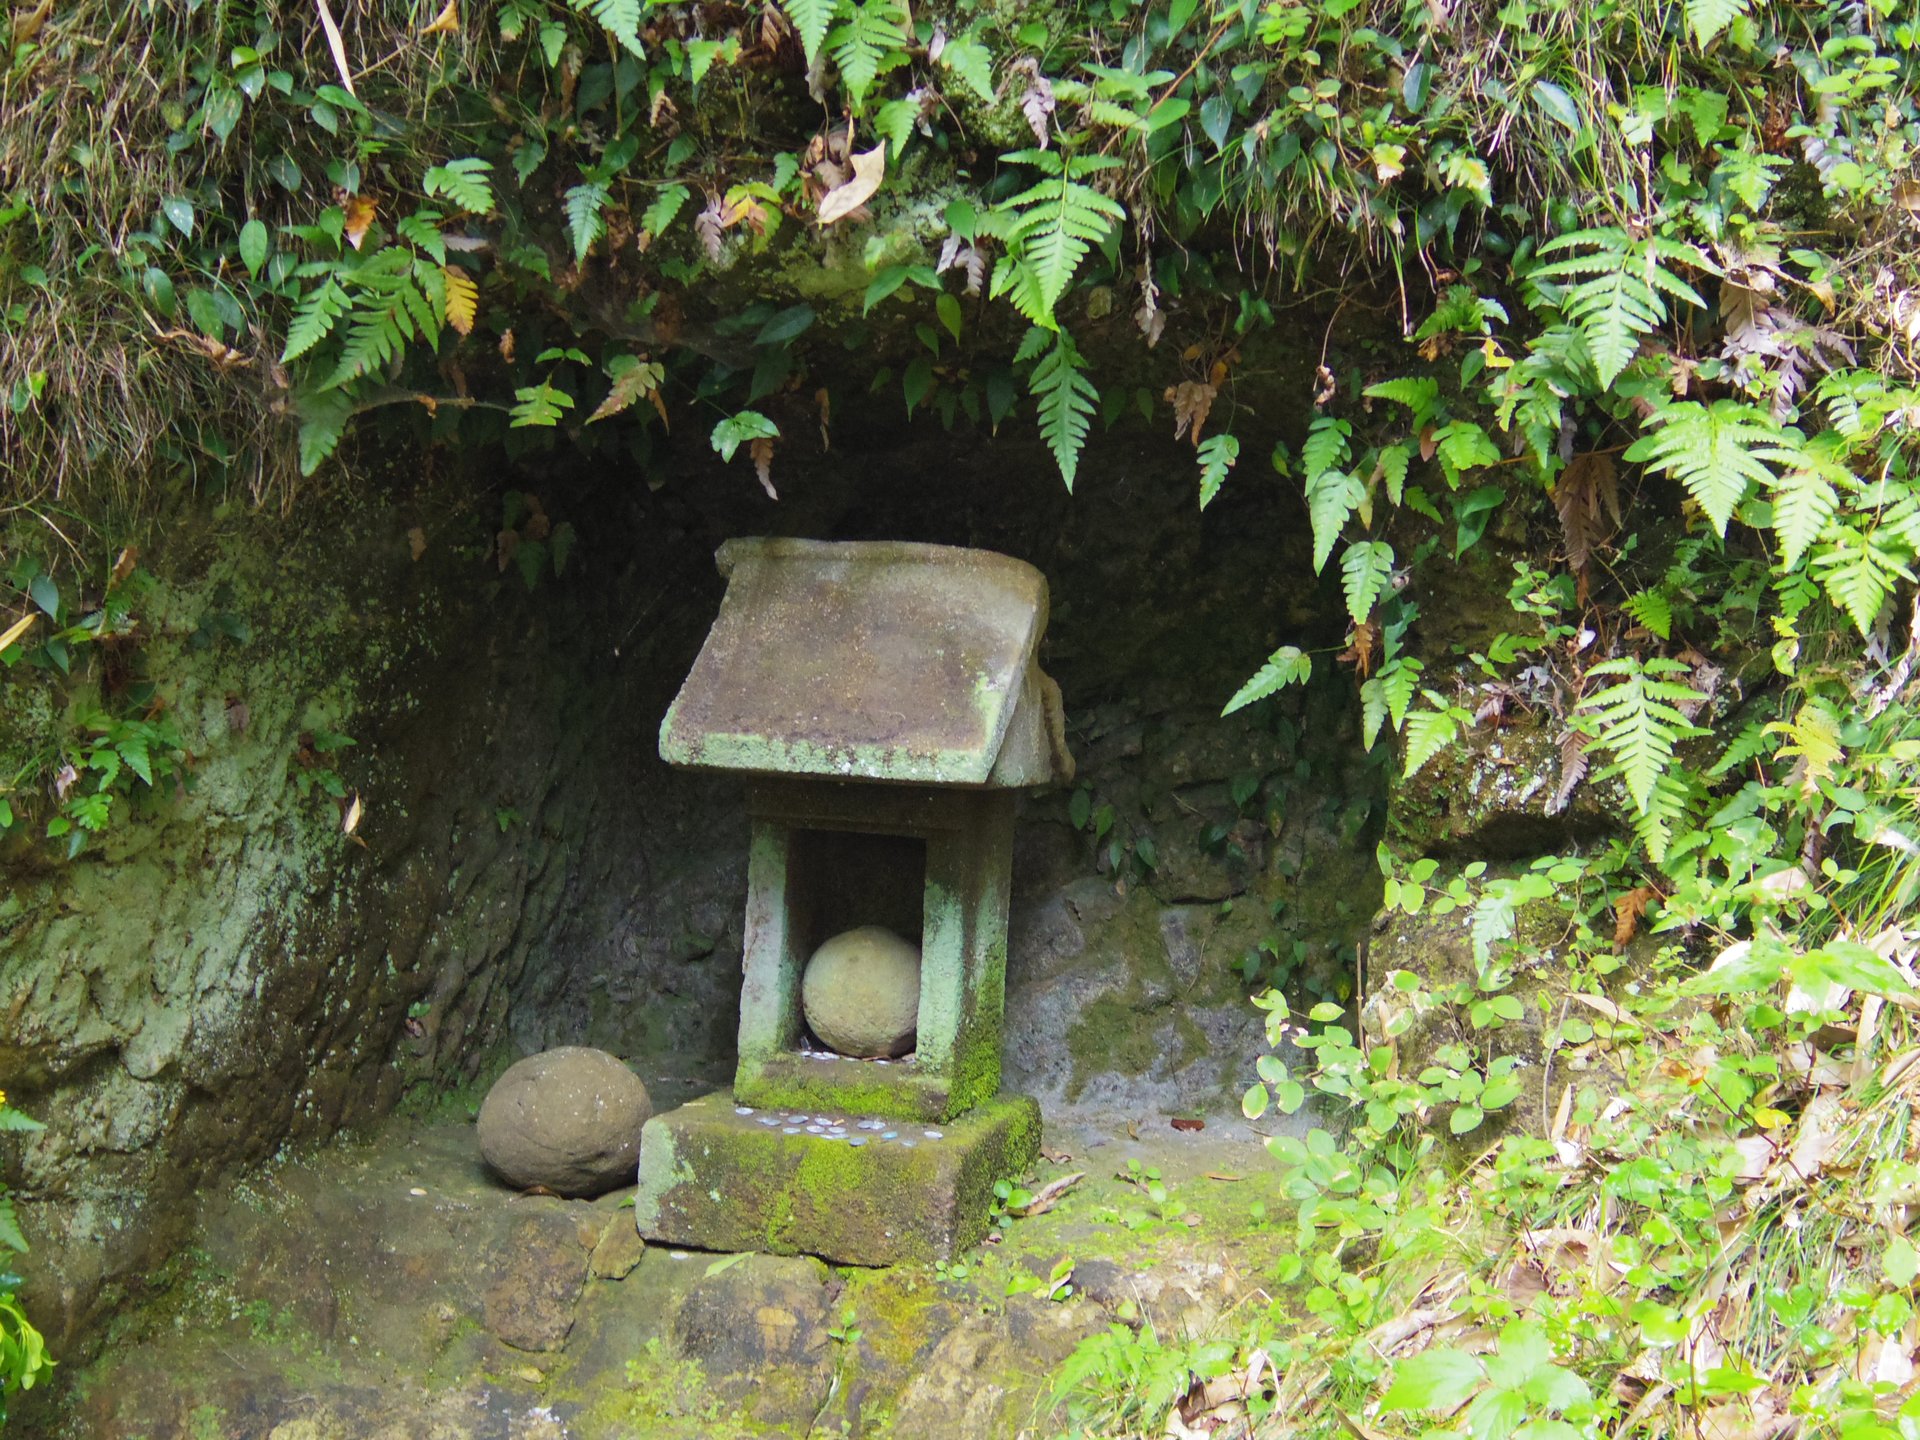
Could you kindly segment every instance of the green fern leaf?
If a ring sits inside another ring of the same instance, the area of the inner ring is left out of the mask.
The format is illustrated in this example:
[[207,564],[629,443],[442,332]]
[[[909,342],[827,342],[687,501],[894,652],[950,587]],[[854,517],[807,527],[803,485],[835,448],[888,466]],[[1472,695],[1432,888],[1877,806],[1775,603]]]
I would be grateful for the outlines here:
[[858,110],[889,56],[908,44],[904,10],[899,0],[864,0],[841,8],[845,19],[826,36],[826,43]]
[[673,223],[689,198],[690,193],[687,187],[675,184],[666,186],[647,207],[641,217],[641,227],[647,236],[657,238]]
[[443,196],[460,209],[475,214],[490,214],[494,208],[494,198],[490,179],[491,163],[476,156],[450,160],[446,165],[430,167],[421,178],[425,194]]
[[1338,468],[1350,457],[1349,441],[1353,429],[1347,422],[1323,415],[1313,421],[1300,455],[1305,475],[1309,482],[1324,472]]
[[1833,530],[1811,564],[1831,602],[1849,616],[1863,636],[1869,635],[1884,603],[1898,579],[1914,580],[1903,556],[1886,547],[1878,533],[1865,534],[1845,528]]
[[426,254],[431,255],[437,264],[445,265],[447,256],[447,249],[438,222],[441,217],[437,211],[419,210],[408,216],[402,217],[395,222],[395,233]]
[[1294,646],[1283,646],[1272,654],[1264,665],[1234,695],[1222,710],[1222,716],[1229,715],[1248,705],[1275,693],[1289,684],[1296,683],[1304,686],[1310,678],[1312,667],[1311,658]]
[[1796,570],[1836,512],[1838,499],[1833,483],[1814,466],[1797,466],[1789,468],[1772,483],[1772,527],[1780,543],[1782,568]]
[[1678,298],[1703,308],[1705,303],[1695,290],[1664,266],[1666,261],[1686,263],[1707,271],[1713,268],[1704,255],[1693,247],[1655,237],[1636,239],[1620,228],[1608,227],[1578,231],[1555,239],[1540,249],[1543,255],[1567,250],[1573,254],[1532,271],[1532,280],[1569,284],[1559,303],[1563,314],[1581,330],[1602,386],[1609,387],[1637,354],[1641,337],[1654,331],[1666,318],[1666,297]]
[[337,448],[348,420],[353,412],[351,399],[340,390],[305,395],[297,402],[299,463],[302,476],[310,477]]
[[31,1249],[19,1225],[12,1197],[0,1189],[0,1248],[23,1253]]
[[605,231],[603,213],[609,194],[608,187],[603,183],[586,181],[570,188],[563,199],[568,230],[573,242],[576,265],[583,264],[592,245]]
[[1405,445],[1389,445],[1380,451],[1376,461],[1376,475],[1384,484],[1389,501],[1396,506],[1401,504],[1412,454]]
[[1680,739],[1708,733],[1691,724],[1676,704],[1702,701],[1706,698],[1689,687],[1660,677],[1687,671],[1682,662],[1658,657],[1643,663],[1635,657],[1624,656],[1592,666],[1589,677],[1617,677],[1617,683],[1584,698],[1575,714],[1576,727],[1593,738],[1611,759],[1610,773],[1618,773],[1640,812],[1646,814],[1656,780],[1674,763],[1674,745]]
[[1728,745],[1721,757],[1707,773],[1709,777],[1717,779],[1731,773],[1771,750],[1775,743],[1769,726],[1757,721],[1747,725]]
[[996,96],[992,73],[993,57],[988,45],[964,36],[950,39],[940,54],[939,63],[956,74],[983,103],[991,104]]
[[1443,696],[1431,690],[1421,692],[1433,708],[1408,711],[1404,719],[1405,749],[1402,777],[1410,779],[1454,740],[1460,732],[1463,723],[1471,723],[1471,715],[1463,709],[1447,705]]
[[645,52],[637,31],[641,16],[642,0],[572,0],[573,7],[578,13],[586,15],[612,34],[626,50],[636,57],[644,58]]
[[1412,412],[1412,423],[1416,428],[1428,422],[1435,413],[1439,396],[1438,382],[1429,377],[1401,377],[1367,386],[1363,393],[1369,397],[1386,399],[1405,406]]
[[1637,622],[1663,641],[1671,639],[1672,609],[1669,599],[1659,591],[1646,591],[1631,597],[1622,603],[1622,609]]
[[1776,481],[1768,460],[1793,462],[1799,453],[1789,442],[1798,434],[1783,430],[1755,406],[1722,399],[1707,407],[1692,401],[1663,405],[1652,418],[1656,428],[1635,441],[1623,458],[1675,476],[1700,505],[1722,537],[1728,523],[1751,486],[1769,487]]
[[1200,479],[1199,507],[1203,510],[1216,497],[1224,483],[1228,472],[1237,462],[1240,448],[1237,438],[1229,434],[1221,434],[1209,438],[1199,447]]
[[556,427],[566,411],[574,407],[575,401],[571,395],[547,381],[537,386],[521,387],[515,391],[516,403],[510,411],[510,428]]
[[835,0],[780,0],[780,4],[801,40],[809,67],[815,63],[836,7]]
[[1434,432],[1433,438],[1449,489],[1457,489],[1466,470],[1499,464],[1502,458],[1492,439],[1480,425],[1458,420]]
[[350,311],[351,302],[345,291],[330,277],[324,285],[310,292],[297,303],[289,329],[287,344],[281,358],[283,363],[299,357],[327,338],[340,318]]
[[1027,163],[1049,173],[1040,183],[996,206],[999,232],[1009,250],[996,266],[991,290],[995,297],[1005,294],[1022,314],[1035,323],[1052,330],[1054,309],[1092,246],[1105,242],[1126,213],[1121,204],[1080,182],[1084,177],[1121,163],[1109,157],[1079,156],[1068,159],[1053,151],[1026,150],[1003,155],[1002,160]]
[[1358,541],[1348,546],[1342,558],[1343,587],[1351,617],[1357,623],[1365,621],[1391,580],[1395,556],[1391,545],[1384,541]]
[[1323,570],[1343,525],[1365,499],[1365,488],[1357,478],[1341,470],[1321,471],[1307,482],[1306,491],[1314,544],[1314,567],[1316,574]]
[[1636,839],[1655,864],[1662,864],[1670,854],[1676,825],[1688,816],[1694,793],[1684,766],[1660,773],[1653,785],[1646,806],[1629,818]]
[[1696,45],[1704,49],[1735,20],[1748,12],[1750,0],[1685,0],[1685,16]]
[[1077,466],[1099,398],[1097,390],[1086,375],[1082,358],[1065,332],[1060,332],[1052,349],[1035,366],[1028,385],[1038,404],[1040,433],[1055,458],[1066,487],[1071,492],[1077,473]]

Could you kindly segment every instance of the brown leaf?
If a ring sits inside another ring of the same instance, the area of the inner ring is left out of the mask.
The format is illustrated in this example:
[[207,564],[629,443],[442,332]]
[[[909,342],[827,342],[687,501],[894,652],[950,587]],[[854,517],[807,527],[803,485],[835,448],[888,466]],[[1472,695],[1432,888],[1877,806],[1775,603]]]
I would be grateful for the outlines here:
[[1205,1124],[1203,1119],[1180,1116],[1175,1116],[1170,1119],[1171,1127],[1177,1131],[1186,1132],[1194,1132],[1204,1130]]
[[1046,1213],[1057,1206],[1067,1193],[1083,1179],[1085,1172],[1081,1171],[1058,1177],[1035,1191],[1027,1205],[1010,1209],[1009,1213],[1019,1218],[1029,1218]]
[[464,269],[451,265],[441,267],[445,286],[445,320],[462,337],[471,334],[477,313],[478,291],[476,282]]
[[515,530],[503,529],[496,537],[496,546],[497,568],[503,573],[512,562],[520,542],[520,536]]
[[1167,387],[1162,396],[1174,406],[1175,430],[1173,438],[1177,441],[1190,430],[1192,443],[1197,448],[1201,442],[1202,431],[1218,392],[1213,385],[1198,381],[1184,381],[1177,385]]
[[1562,732],[1559,742],[1561,780],[1546,808],[1548,814],[1557,814],[1565,810],[1573,792],[1587,775],[1589,767],[1587,756],[1588,738],[1579,732],[1569,729]]
[[1316,368],[1315,386],[1312,402],[1317,409],[1332,400],[1337,392],[1337,381],[1331,370],[1323,363]]
[[551,521],[544,511],[543,505],[536,495],[529,493],[524,496],[528,514],[521,528],[524,533],[524,538],[530,541],[545,541],[551,533]]
[[1603,503],[1617,516],[1618,510],[1617,481],[1612,457],[1594,451],[1574,456],[1556,480],[1552,496],[1560,521],[1568,566],[1577,578],[1579,604],[1586,604],[1592,549],[1610,532],[1601,519]]
[[423,528],[417,526],[409,529],[406,533],[412,560],[416,562],[421,559],[427,547],[426,537]]
[[1244,1176],[1236,1174],[1220,1172],[1206,1172],[1204,1178],[1220,1182],[1233,1183],[1238,1183],[1244,1180]]
[[625,369],[615,378],[607,396],[589,417],[588,423],[598,422],[622,412],[643,396],[651,398],[665,425],[667,417],[659,386],[664,377],[664,367],[658,362],[642,360]]
[[1659,892],[1650,886],[1638,886],[1626,892],[1614,901],[1613,907],[1616,918],[1616,924],[1613,942],[1616,946],[1624,946],[1633,939],[1637,931],[1639,922],[1651,902],[1659,898]]
[[226,697],[225,716],[230,732],[237,735],[245,732],[250,724],[250,709],[238,695],[229,693]]
[[342,34],[326,0],[314,0],[330,52],[343,86],[350,95],[355,94],[355,89]]
[[677,107],[663,87],[654,97],[649,114],[649,123],[651,128],[660,128],[663,119],[671,123],[677,115]]
[[123,582],[135,567],[139,553],[138,546],[127,546],[121,550],[112,569],[108,583],[110,588]]
[[758,478],[769,498],[777,501],[779,497],[771,479],[771,465],[774,453],[774,441],[771,437],[761,436],[753,439],[749,446],[749,452]]
[[830,451],[830,412],[831,406],[829,390],[825,387],[819,387],[814,394],[819,416],[819,425],[823,451]]
[[52,11],[52,0],[41,0],[40,4],[30,12],[21,14],[13,21],[10,39],[13,46],[18,47],[28,45],[36,38]]
[[1355,665],[1357,674],[1362,680],[1369,676],[1381,628],[1375,621],[1370,619],[1355,624],[1350,633],[1348,648],[1336,657],[1338,661]]
[[852,175],[846,182],[828,193],[821,201],[818,214],[818,224],[825,226],[845,218],[861,206],[877,192],[884,174],[886,145],[884,141],[867,151],[850,156]]
[[0,633],[0,653],[4,652],[30,630],[39,618],[37,613],[29,612]]
[[1166,316],[1158,305],[1159,288],[1152,278],[1150,263],[1143,263],[1137,271],[1141,300],[1133,315],[1133,319],[1145,338],[1148,349],[1156,346],[1165,330]]
[[718,196],[710,196],[707,204],[694,220],[695,231],[703,246],[710,262],[718,263],[723,252],[725,222],[722,204]]
[[420,30],[420,35],[447,34],[459,34],[460,26],[458,0],[446,0],[445,4],[434,20]]
[[1043,1147],[1040,1152],[1041,1156],[1050,1163],[1061,1165],[1069,1163],[1072,1157],[1067,1151],[1049,1151]]
[[515,337],[513,329],[509,328],[502,334],[498,344],[499,352],[503,360],[509,364],[513,363],[515,348]]
[[1051,81],[1040,72],[1039,62],[1031,57],[1024,57],[1009,67],[1009,74],[1026,74],[1027,84],[1018,103],[1041,149],[1048,148],[1051,136],[1051,122],[1057,103]]

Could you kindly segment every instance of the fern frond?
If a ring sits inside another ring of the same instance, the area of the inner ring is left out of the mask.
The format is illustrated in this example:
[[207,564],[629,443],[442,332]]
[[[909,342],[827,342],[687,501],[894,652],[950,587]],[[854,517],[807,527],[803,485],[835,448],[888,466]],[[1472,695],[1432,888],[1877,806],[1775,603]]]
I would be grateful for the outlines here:
[[1657,427],[1634,442],[1623,458],[1675,476],[1700,505],[1722,537],[1728,523],[1751,486],[1770,487],[1776,478],[1767,461],[1793,462],[1798,459],[1797,432],[1784,430],[1759,408],[1723,398],[1706,407],[1694,401],[1661,405],[1651,421]]
[[1838,507],[1838,498],[1833,484],[1819,469],[1809,465],[1792,467],[1772,482],[1772,527],[1781,544],[1781,565],[1788,570],[1796,569],[1833,517]]
[[1066,332],[1059,332],[1053,348],[1037,363],[1029,379],[1029,387],[1038,404],[1040,434],[1054,456],[1067,489],[1072,490],[1079,460],[1098,401],[1098,392],[1086,374],[1083,360]]
[[1355,476],[1341,470],[1325,470],[1309,479],[1305,488],[1314,545],[1313,555],[1315,574],[1323,570],[1341,530],[1348,519],[1366,498],[1364,486]]
[[1294,646],[1284,646],[1274,652],[1256,674],[1240,687],[1221,712],[1223,717],[1273,694],[1290,683],[1305,685],[1311,676],[1311,658]]
[[1709,270],[1713,268],[1701,252],[1680,242],[1653,237],[1636,239],[1617,226],[1576,231],[1543,245],[1541,253],[1574,252],[1532,272],[1532,280],[1568,283],[1560,302],[1561,312],[1581,330],[1602,386],[1610,386],[1636,355],[1642,337],[1654,331],[1666,318],[1666,296],[1704,308],[1705,301],[1663,262],[1680,262]]
[[1915,580],[1913,573],[1904,562],[1906,557],[1885,545],[1881,532],[1863,533],[1845,528],[1832,530],[1811,564],[1831,602],[1849,616],[1863,636],[1870,635],[1882,607],[1898,579]]
[[1080,182],[1081,178],[1113,163],[1102,157],[1074,157],[1069,161],[1053,151],[1026,150],[1002,156],[1003,160],[1029,163],[1049,173],[1044,180],[997,206],[1001,233],[1009,253],[995,268],[992,290],[995,297],[1005,293],[1018,310],[1036,324],[1055,329],[1053,311],[1091,247],[1104,242],[1127,213],[1117,201]]
[[573,10],[589,17],[613,35],[623,47],[636,57],[644,58],[645,52],[638,33],[643,0],[572,0]]
[[609,194],[607,184],[584,180],[567,191],[564,200],[567,227],[573,243],[576,265],[583,264],[592,245],[606,231],[603,213]]
[[1353,428],[1345,421],[1323,415],[1316,418],[1310,426],[1308,436],[1302,447],[1301,457],[1306,479],[1310,482],[1323,472],[1335,469],[1344,464],[1350,454],[1349,439]]
[[445,165],[430,167],[421,180],[425,194],[443,196],[460,209],[475,214],[490,214],[494,207],[494,198],[490,179],[491,163],[476,156],[449,160]]
[[1703,49],[1728,28],[1734,20],[1748,13],[1750,0],[1685,0],[1684,10],[1688,28],[1692,33],[1696,46]]
[[835,0],[780,0],[780,5],[800,38],[809,67],[815,63],[836,7]]
[[1421,692],[1432,708],[1408,711],[1404,721],[1405,748],[1402,777],[1410,779],[1456,738],[1464,723],[1471,723],[1471,714],[1462,708],[1448,705],[1443,696],[1431,689]]
[[351,309],[351,300],[335,280],[329,279],[324,285],[310,292],[297,303],[289,329],[287,342],[281,358],[283,363],[299,357],[327,338],[341,317]]
[[1383,541],[1371,540],[1354,542],[1347,547],[1342,559],[1343,588],[1351,617],[1357,623],[1365,621],[1391,581],[1395,556],[1391,545]]
[[840,9],[845,19],[824,38],[857,109],[862,105],[889,53],[906,45],[905,12],[900,0],[863,0]]
[[1240,447],[1238,439],[1230,434],[1220,434],[1207,439],[1199,448],[1198,455],[1201,472],[1200,479],[1199,508],[1204,509],[1217,496],[1225,481],[1228,471],[1237,463]]
[[1616,683],[1583,699],[1574,720],[1610,757],[1609,773],[1618,773],[1641,814],[1647,813],[1656,780],[1674,763],[1674,745],[1681,739],[1707,733],[1690,723],[1677,705],[1707,699],[1690,687],[1661,677],[1687,672],[1683,663],[1662,657],[1644,661],[1627,655],[1592,666],[1588,676],[1616,677]]

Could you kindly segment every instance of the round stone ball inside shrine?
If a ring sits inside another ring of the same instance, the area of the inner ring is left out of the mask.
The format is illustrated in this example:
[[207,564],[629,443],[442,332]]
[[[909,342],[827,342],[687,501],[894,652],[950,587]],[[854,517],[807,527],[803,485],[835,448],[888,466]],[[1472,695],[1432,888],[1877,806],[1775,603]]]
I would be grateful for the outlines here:
[[831,937],[817,948],[806,965],[802,982],[802,1008],[808,1027],[823,1044],[842,1055],[861,1059],[896,1058],[913,1049],[919,1004],[921,955],[919,948],[882,926],[863,926]]

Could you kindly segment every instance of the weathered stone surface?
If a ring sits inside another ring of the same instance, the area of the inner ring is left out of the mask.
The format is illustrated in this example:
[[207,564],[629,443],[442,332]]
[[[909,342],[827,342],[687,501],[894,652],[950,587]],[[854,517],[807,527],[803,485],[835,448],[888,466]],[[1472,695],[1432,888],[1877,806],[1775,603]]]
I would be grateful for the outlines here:
[[597,1279],[622,1280],[636,1267],[644,1255],[646,1246],[635,1225],[630,1211],[623,1210],[609,1220],[590,1257],[588,1274]]
[[503,1180],[517,1188],[543,1187],[563,1196],[591,1196],[629,1182],[639,1155],[641,1131],[653,1109],[645,1086],[617,1057],[586,1047],[564,1047],[527,1057],[510,1067],[490,1089],[478,1113],[477,1136],[483,1158]]
[[906,1054],[913,1046],[920,994],[920,948],[881,926],[865,926],[833,936],[820,945],[807,962],[801,986],[804,1016],[815,1037],[837,1052],[854,1058],[891,1058]]
[[985,1234],[994,1181],[1023,1171],[1038,1156],[1039,1109],[1024,1097],[1002,1098],[937,1127],[890,1121],[881,1129],[861,1129],[848,1111],[833,1112],[844,1136],[809,1133],[791,1112],[737,1113],[730,1096],[718,1093],[652,1118],[645,1133],[635,1210],[639,1231],[651,1240],[715,1250],[817,1255],[843,1264],[876,1265],[948,1259]]
[[514,1228],[507,1243],[487,1258],[495,1274],[484,1295],[484,1324],[497,1339],[519,1351],[548,1351],[560,1348],[573,1324],[575,1306],[586,1279],[589,1257],[577,1225],[571,1216],[549,1212],[528,1217]]

